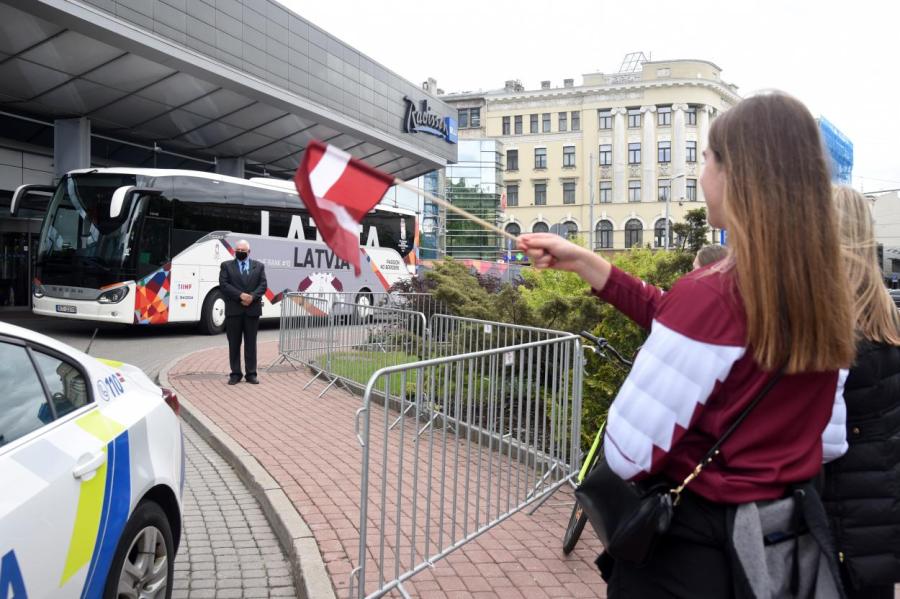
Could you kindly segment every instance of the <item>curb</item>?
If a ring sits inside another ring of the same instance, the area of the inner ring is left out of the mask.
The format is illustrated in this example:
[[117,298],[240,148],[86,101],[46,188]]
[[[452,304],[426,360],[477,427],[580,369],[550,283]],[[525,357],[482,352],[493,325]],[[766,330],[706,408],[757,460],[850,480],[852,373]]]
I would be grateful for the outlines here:
[[[191,425],[206,442],[210,444],[235,471],[259,503],[291,565],[295,588],[300,599],[337,599],[315,538],[308,526],[278,483],[250,453],[192,404],[179,391],[178,395],[182,418]],[[168,377],[169,371],[179,362],[193,355],[214,348],[206,348],[179,357],[171,361],[160,370],[158,375],[159,385],[163,387],[172,387]]]

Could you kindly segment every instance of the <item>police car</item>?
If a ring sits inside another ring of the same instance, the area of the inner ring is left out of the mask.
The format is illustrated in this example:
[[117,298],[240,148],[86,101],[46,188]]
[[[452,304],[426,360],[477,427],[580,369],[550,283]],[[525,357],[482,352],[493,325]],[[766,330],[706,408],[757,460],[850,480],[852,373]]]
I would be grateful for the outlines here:
[[118,362],[96,359],[50,338],[16,326],[0,323],[0,599],[147,597],[169,598],[172,591],[173,564],[181,535],[182,494],[184,479],[184,448],[176,395],[153,384],[139,368]]

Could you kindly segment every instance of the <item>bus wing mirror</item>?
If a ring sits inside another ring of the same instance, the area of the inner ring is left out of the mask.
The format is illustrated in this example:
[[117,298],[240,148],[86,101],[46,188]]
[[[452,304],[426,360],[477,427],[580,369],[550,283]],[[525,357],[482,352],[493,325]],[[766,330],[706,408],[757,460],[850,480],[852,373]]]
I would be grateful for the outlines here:
[[17,216],[18,209],[21,205],[23,199],[30,193],[47,193],[51,194],[55,191],[55,187],[46,185],[36,184],[25,184],[17,187],[13,194],[10,205],[10,215],[13,217]]
[[114,219],[119,217],[125,204],[126,200],[135,196],[146,195],[159,195],[163,192],[150,188],[142,188],[134,186],[123,186],[116,189],[113,193],[110,205],[110,218]]

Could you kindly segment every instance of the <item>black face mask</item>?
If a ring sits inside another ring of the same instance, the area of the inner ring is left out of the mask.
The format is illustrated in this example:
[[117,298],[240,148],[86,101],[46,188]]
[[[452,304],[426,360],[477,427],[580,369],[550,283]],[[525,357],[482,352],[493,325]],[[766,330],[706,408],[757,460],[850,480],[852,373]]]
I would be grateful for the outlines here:
[[235,252],[235,255],[236,259],[241,261],[246,260],[248,256],[248,252],[239,250]]

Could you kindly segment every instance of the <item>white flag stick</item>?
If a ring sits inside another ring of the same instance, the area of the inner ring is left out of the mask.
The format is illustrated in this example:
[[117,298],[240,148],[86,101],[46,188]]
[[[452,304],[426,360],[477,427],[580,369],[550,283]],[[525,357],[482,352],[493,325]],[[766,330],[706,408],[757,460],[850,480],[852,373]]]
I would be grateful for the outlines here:
[[445,200],[423,190],[409,183],[398,178],[395,178],[394,183],[398,186],[408,189],[432,201],[461,216],[478,224],[484,228],[494,232],[514,242],[518,239],[515,236],[495,225],[460,208]]

